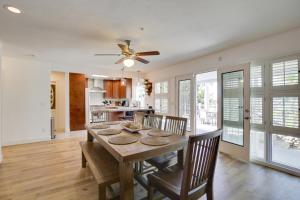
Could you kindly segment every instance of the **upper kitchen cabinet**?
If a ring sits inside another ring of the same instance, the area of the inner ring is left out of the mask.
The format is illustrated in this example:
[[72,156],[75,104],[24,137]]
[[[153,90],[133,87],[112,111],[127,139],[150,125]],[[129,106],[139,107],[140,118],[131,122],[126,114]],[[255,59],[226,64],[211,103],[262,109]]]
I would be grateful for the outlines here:
[[128,99],[132,97],[132,79],[127,78],[126,81],[126,85],[124,86],[121,85],[121,81],[119,80],[104,80],[104,88],[106,91],[106,93],[104,93],[104,97],[110,99],[121,99],[128,98]]
[[105,94],[104,92],[104,97],[107,98],[113,98],[113,80],[104,80],[104,90],[106,90]]
[[112,88],[113,92],[112,90],[113,96],[113,98],[116,99],[120,98],[120,94],[119,96],[120,92],[120,87],[121,85],[119,80],[113,80],[113,87]]

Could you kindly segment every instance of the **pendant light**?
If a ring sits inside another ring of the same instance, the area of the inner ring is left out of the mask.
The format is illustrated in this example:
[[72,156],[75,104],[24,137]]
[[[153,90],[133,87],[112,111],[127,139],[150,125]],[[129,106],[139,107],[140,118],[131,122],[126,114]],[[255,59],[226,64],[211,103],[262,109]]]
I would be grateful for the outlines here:
[[120,70],[122,71],[120,84],[122,85],[120,86],[125,86],[126,84],[126,79],[124,77],[124,67]]

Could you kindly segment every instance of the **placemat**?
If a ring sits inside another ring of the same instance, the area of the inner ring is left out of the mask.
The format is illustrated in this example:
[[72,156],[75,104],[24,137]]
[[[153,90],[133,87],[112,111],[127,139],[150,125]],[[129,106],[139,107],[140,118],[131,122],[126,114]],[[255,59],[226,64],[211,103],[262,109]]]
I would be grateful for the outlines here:
[[101,130],[96,133],[99,135],[113,135],[120,134],[122,130],[120,129],[103,129],[105,130]]
[[144,137],[140,139],[140,142],[143,144],[153,146],[160,146],[165,145],[170,143],[170,140],[168,138],[156,137],[146,136],[148,137]]
[[168,137],[172,135],[172,133],[163,131],[161,130],[150,130],[148,133],[149,136],[162,137]]
[[110,125],[117,125],[121,123],[120,121],[108,121],[110,122],[106,122],[103,124]]
[[112,144],[119,145],[124,145],[133,143],[138,141],[138,138],[134,137],[126,136],[117,136],[109,138],[108,142]]
[[91,126],[91,129],[105,129],[111,127],[109,125],[103,124],[99,124],[97,125]]

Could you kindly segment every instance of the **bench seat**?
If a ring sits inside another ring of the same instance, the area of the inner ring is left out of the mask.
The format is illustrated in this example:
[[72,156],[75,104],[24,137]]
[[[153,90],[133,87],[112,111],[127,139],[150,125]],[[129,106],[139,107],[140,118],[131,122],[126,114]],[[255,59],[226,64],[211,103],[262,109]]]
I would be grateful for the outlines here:
[[98,143],[96,142],[80,142],[80,145],[82,149],[82,167],[85,168],[87,163],[98,185],[99,191],[99,200],[105,200],[106,198],[106,187],[112,184],[119,182],[119,168],[117,160],[104,148]]

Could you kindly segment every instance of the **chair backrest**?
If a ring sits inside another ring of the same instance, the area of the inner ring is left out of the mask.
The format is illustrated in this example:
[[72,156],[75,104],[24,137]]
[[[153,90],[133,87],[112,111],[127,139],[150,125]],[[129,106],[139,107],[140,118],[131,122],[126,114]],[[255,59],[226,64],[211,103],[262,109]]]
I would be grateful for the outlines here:
[[199,135],[193,135],[189,137],[189,140],[184,169],[181,192],[180,194],[182,199],[187,198],[189,192],[196,189],[200,186],[205,183],[212,184],[218,152],[220,138],[223,130],[218,130],[216,131],[207,133]]
[[184,135],[186,131],[187,125],[187,118],[178,117],[172,116],[166,116],[166,118],[164,128],[165,131],[174,133],[180,135]]
[[144,112],[135,112],[134,115],[134,123],[143,125],[144,124],[144,120],[145,114]]
[[144,121],[144,125],[152,128],[161,129],[162,125],[162,123],[163,115],[159,115],[151,114],[147,116],[146,116]]

